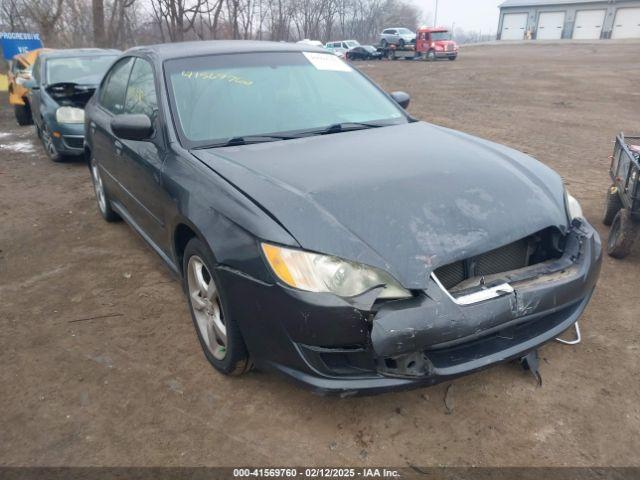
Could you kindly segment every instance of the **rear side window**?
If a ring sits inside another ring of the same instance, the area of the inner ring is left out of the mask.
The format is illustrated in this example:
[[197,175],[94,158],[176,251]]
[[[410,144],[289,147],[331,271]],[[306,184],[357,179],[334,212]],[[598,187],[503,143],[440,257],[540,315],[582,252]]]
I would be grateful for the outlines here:
[[126,92],[124,112],[131,114],[144,114],[153,119],[157,108],[157,100],[153,70],[152,66],[148,61],[138,58],[136,60],[132,70]]
[[118,61],[110,70],[107,74],[106,78],[101,88],[99,96],[99,104],[114,114],[120,114],[124,112],[125,93],[134,58],[128,57]]

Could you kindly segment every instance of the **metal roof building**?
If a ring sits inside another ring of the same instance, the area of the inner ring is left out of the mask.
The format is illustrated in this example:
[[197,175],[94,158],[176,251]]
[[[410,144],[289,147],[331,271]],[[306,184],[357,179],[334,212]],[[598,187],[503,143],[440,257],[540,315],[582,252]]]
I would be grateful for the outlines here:
[[500,6],[500,16],[498,28],[498,39],[507,40],[540,39],[539,40],[577,39],[640,38],[640,0],[505,0]]

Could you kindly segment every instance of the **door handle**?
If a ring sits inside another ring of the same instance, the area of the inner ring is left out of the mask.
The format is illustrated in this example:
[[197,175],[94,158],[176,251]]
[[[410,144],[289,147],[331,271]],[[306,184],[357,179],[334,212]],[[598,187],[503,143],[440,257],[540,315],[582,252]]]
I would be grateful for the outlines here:
[[119,155],[123,154],[122,153],[122,149],[123,145],[122,144],[119,140],[115,140],[114,145],[116,154]]

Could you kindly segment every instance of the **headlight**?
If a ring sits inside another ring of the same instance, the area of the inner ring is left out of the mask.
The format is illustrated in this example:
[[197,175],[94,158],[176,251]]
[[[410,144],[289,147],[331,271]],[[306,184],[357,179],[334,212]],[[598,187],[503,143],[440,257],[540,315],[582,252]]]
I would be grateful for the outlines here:
[[566,204],[567,212],[571,221],[576,218],[584,218],[582,210],[580,204],[567,190],[566,195]]
[[280,280],[292,287],[311,292],[328,292],[343,297],[351,297],[361,294],[374,287],[383,285],[386,286],[377,298],[406,298],[411,296],[410,292],[404,288],[386,272],[375,268],[341,259],[336,257],[281,247],[263,243],[262,248],[269,265]]
[[79,124],[84,123],[84,111],[85,110],[73,107],[66,106],[56,109],[56,121],[60,123],[75,124]]

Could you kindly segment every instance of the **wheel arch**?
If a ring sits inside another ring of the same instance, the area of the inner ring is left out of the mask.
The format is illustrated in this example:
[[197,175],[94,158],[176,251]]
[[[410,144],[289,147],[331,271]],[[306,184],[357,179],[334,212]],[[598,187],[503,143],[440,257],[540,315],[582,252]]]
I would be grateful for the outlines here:
[[88,167],[89,168],[91,168],[91,160],[92,152],[90,146],[85,143],[84,146],[83,152],[83,156]]
[[181,275],[184,275],[183,268],[183,262],[184,252],[188,243],[191,239],[196,238],[207,244],[203,237],[193,225],[181,219],[175,226],[172,233],[172,245],[174,256],[178,270]]

